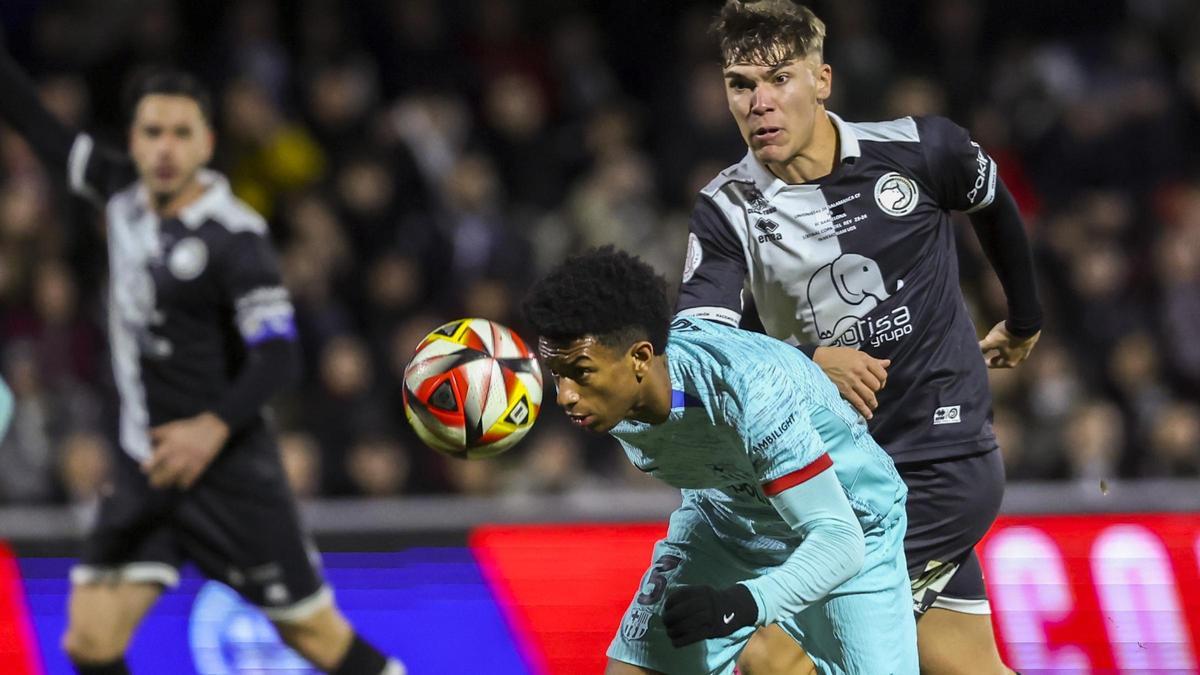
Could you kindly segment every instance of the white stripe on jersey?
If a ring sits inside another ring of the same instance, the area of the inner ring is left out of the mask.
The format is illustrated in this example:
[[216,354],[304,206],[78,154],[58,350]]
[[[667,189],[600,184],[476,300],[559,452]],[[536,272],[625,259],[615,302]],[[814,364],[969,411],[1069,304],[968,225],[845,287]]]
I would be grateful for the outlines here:
[[888,121],[876,122],[862,122],[846,123],[830,112],[831,119],[841,123],[840,128],[850,128],[853,132],[852,136],[856,137],[855,142],[862,141],[885,142],[919,142],[920,138],[916,123],[911,117],[906,117]]
[[113,196],[107,209],[110,270],[109,297],[109,330],[115,381],[121,401],[120,424],[120,444],[127,453],[139,461],[149,458],[152,452],[148,431],[150,420],[140,365],[143,350],[156,348],[158,339],[149,330],[155,319],[156,294],[155,286],[147,267],[150,260],[160,255],[158,239],[158,219],[148,207],[139,183]]

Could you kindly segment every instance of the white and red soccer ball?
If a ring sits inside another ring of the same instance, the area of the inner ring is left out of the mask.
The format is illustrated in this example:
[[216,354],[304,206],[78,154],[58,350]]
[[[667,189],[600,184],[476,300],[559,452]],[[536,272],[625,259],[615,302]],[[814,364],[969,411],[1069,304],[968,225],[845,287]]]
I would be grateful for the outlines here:
[[432,448],[453,457],[473,459],[493,456],[511,447],[531,429],[540,410],[542,395],[542,373],[535,354],[515,332],[504,326],[486,319],[468,318],[447,323],[428,334],[421,342],[405,370],[403,396],[406,416],[419,437]]

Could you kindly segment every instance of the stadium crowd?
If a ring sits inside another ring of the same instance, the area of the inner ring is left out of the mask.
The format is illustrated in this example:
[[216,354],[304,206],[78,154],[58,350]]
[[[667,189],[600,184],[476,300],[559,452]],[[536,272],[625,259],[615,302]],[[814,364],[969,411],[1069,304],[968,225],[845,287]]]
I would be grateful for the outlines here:
[[[237,194],[268,218],[298,315],[306,366],[304,382],[274,405],[288,473],[301,496],[564,491],[587,483],[643,484],[611,440],[575,434],[551,401],[530,437],[502,458],[477,463],[448,460],[420,445],[403,420],[400,375],[423,334],[458,316],[483,316],[520,327],[516,307],[529,281],[569,252],[608,241],[637,252],[673,280],[680,277],[690,208],[700,184],[746,152],[728,112],[708,21],[720,3],[649,3],[632,0],[403,0],[189,3],[160,0],[6,2],[0,11],[7,46],[35,76],[48,107],[65,121],[123,144],[122,82],[142,63],[173,63],[198,73],[217,94],[218,169],[228,174]],[[1069,1],[999,0],[840,0],[810,4],[830,25],[825,57],[835,70],[832,110],[853,121],[941,113],[968,127],[998,163],[1027,220],[1038,261],[1047,328],[1028,364],[993,373],[995,420],[1010,478],[1095,481],[1124,477],[1200,477],[1200,208],[1200,5],[1186,0]],[[16,397],[16,423],[0,449],[0,503],[70,502],[86,510],[106,476],[116,417],[106,350],[104,224],[43,169],[16,134],[0,129],[0,366]],[[959,238],[962,281],[978,326],[985,329],[1004,315],[1004,297],[968,226]]]

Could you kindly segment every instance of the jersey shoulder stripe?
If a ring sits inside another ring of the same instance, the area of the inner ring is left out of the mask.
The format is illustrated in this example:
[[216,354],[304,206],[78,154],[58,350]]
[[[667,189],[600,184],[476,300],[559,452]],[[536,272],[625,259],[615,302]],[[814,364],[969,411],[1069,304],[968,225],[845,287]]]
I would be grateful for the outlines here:
[[747,165],[747,159],[743,160],[724,169],[700,191],[702,195],[712,198],[722,192],[723,188],[732,183],[754,184],[754,178]]
[[905,117],[893,120],[877,122],[848,122],[844,124],[852,130],[858,141],[877,142],[917,142],[921,140],[917,125],[913,117]]

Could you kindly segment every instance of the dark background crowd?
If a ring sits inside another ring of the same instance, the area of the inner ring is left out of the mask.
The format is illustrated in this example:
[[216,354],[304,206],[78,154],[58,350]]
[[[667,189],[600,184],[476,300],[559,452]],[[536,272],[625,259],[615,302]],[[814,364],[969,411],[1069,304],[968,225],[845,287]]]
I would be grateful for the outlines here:
[[[673,281],[679,278],[691,205],[699,187],[746,152],[725,104],[716,45],[705,29],[720,3],[625,0],[241,0],[230,2],[4,0],[0,16],[9,49],[31,73],[52,113],[117,145],[124,144],[123,82],[144,63],[170,63],[198,73],[214,89],[219,150],[214,166],[228,175],[237,194],[268,218],[298,315],[307,375],[274,405],[285,461],[296,490],[304,496],[379,496],[425,493],[493,494],[562,491],[585,485],[643,484],[613,442],[568,430],[551,397],[532,435],[499,460],[448,461],[419,444],[403,419],[399,378],[418,339],[441,322],[462,316],[484,316],[521,328],[516,307],[530,279],[572,251],[608,241],[642,255]],[[966,126],[997,161],[1026,218],[1038,265],[1047,326],[1032,359],[1014,371],[994,371],[995,421],[1011,479],[1098,480],[1111,478],[1200,476],[1200,4],[1190,0],[888,0],[832,0],[810,4],[829,25],[825,56],[835,71],[832,110],[853,121],[941,113]],[[91,503],[110,464],[115,408],[104,333],[106,267],[102,218],[47,173],[16,134],[0,126],[0,367],[16,395],[16,422],[0,448],[0,503]],[[966,222],[960,223],[962,283],[981,331],[1005,315],[1002,292]]]

